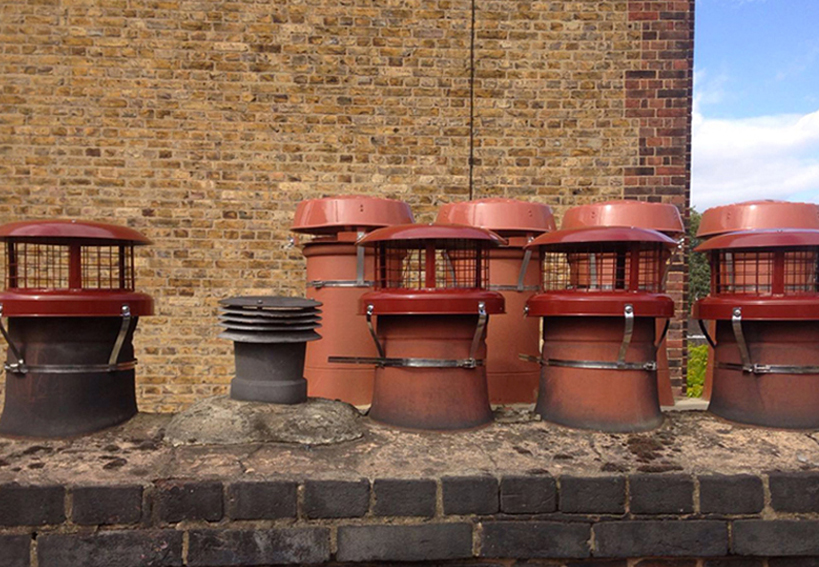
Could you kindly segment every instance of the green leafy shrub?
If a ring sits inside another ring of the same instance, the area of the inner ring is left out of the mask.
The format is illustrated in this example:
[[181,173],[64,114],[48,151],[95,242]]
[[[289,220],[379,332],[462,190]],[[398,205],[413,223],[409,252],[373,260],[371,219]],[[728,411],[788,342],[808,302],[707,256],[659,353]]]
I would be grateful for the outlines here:
[[686,393],[688,397],[699,397],[702,395],[705,379],[708,354],[708,345],[700,345],[698,346],[689,346],[688,351],[687,380],[687,386]]

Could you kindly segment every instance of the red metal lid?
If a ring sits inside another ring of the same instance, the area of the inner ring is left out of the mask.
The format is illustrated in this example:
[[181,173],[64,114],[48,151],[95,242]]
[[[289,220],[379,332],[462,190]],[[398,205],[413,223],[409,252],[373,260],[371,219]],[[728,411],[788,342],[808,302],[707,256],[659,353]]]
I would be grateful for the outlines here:
[[440,208],[437,216],[436,223],[447,224],[457,224],[482,227],[506,235],[516,235],[528,233],[539,233],[556,230],[556,226],[551,208],[547,205],[543,204],[503,198],[488,198],[476,200],[445,204]]
[[561,229],[565,230],[596,226],[605,227],[635,227],[659,231],[674,238],[680,238],[685,232],[683,221],[679,211],[675,205],[664,203],[655,203],[632,200],[612,200],[603,202],[577,206],[568,209],[563,216]]
[[297,232],[315,234],[331,234],[347,229],[383,227],[398,224],[413,223],[414,219],[409,205],[401,201],[358,195],[339,196],[301,201],[297,206],[291,230]]
[[528,244],[525,248],[532,248],[541,247],[553,250],[558,250],[565,247],[573,249],[580,245],[594,243],[622,243],[626,242],[659,243],[668,248],[673,248],[677,246],[677,242],[664,234],[653,230],[631,227],[590,227],[552,232],[541,235]]
[[819,246],[819,230],[793,229],[766,229],[764,230],[749,230],[729,233],[714,237],[705,241],[694,249],[698,252],[726,249],[743,249],[774,248]]
[[149,239],[137,231],[127,227],[94,222],[73,220],[35,220],[33,221],[22,221],[10,223],[0,226],[0,241],[14,240],[36,242],[52,242],[79,240],[109,244],[113,242],[137,245],[143,245],[152,244]]
[[703,213],[696,237],[704,238],[735,231],[762,229],[791,228],[796,229],[819,229],[819,206],[813,203],[800,203],[772,200],[751,201],[710,208]]
[[494,232],[482,228],[462,225],[430,224],[403,224],[405,225],[391,226],[375,230],[359,239],[357,244],[372,245],[378,242],[389,241],[445,240],[470,240],[485,241],[494,245],[506,244],[506,240]]
[[540,293],[533,296],[527,301],[528,316],[548,317],[553,316],[588,316],[623,317],[625,305],[632,305],[635,317],[649,317],[674,318],[674,306],[673,301],[668,295],[639,292],[579,292],[567,290]]
[[478,303],[484,302],[487,314],[499,314],[504,313],[505,304],[503,296],[499,292],[475,289],[390,289],[369,292],[362,295],[360,299],[360,314],[366,313],[367,305],[372,305],[374,314],[378,315],[383,314],[423,315],[428,314],[478,314]]
[[731,320],[735,309],[740,307],[742,320],[819,320],[819,305],[815,295],[799,296],[787,296],[731,295],[729,296],[709,296],[699,300],[693,306],[692,314],[695,319],[710,320]]
[[153,299],[144,293],[116,290],[111,291],[67,290],[48,291],[42,290],[14,290],[0,293],[0,303],[3,307],[3,316],[8,317],[91,317],[122,316],[122,306],[127,304],[132,316],[147,316],[153,314]]

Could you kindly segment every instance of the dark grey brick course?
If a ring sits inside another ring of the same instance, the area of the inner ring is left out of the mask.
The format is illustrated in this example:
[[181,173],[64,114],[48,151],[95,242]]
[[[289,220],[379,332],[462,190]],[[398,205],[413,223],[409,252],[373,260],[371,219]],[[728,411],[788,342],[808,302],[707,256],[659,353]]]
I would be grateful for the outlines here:
[[649,556],[692,556],[703,557],[728,555],[728,531],[726,522],[711,520],[688,521],[684,520],[647,520],[645,521],[619,521],[601,522],[593,526],[595,541],[594,555],[598,557],[624,557],[631,558]]
[[157,515],[160,521],[174,523],[186,520],[194,520],[217,521],[223,517],[223,505],[222,486],[220,482],[168,480],[156,481],[156,489],[154,493],[154,500]]
[[150,531],[120,531],[102,532],[91,535],[63,534],[46,534],[38,537],[37,543],[39,567],[174,567],[182,565],[182,532],[171,530],[152,530]]
[[240,482],[232,484],[227,487],[227,514],[231,519],[244,520],[288,518],[295,518],[297,514],[297,494],[298,484],[294,481],[261,481],[259,482]]
[[373,484],[373,489],[375,497],[375,501],[373,513],[378,516],[409,516],[432,517],[436,510],[436,494],[437,490],[436,481],[429,479],[376,479]]
[[535,514],[553,512],[557,507],[557,496],[555,479],[545,474],[536,476],[503,476],[500,483],[500,512],[512,514]]
[[29,535],[0,535],[0,563],[5,567],[29,567],[30,563],[30,546],[32,539]]
[[429,561],[465,558],[472,556],[472,525],[465,523],[451,523],[447,524],[428,524],[412,526],[396,525],[343,526],[338,528],[338,547],[337,560],[342,561]]
[[61,486],[26,486],[15,484],[1,484],[0,489],[0,525],[9,526],[32,526],[62,523],[65,519],[65,489]]
[[217,567],[283,564],[312,564],[326,562],[330,557],[330,534],[328,528],[316,527],[310,528],[259,529],[255,530],[191,530],[189,537],[188,564],[192,567]]
[[528,521],[498,521],[496,522],[483,522],[481,556],[499,558],[584,558],[590,556],[589,541],[591,534],[590,524],[580,523]]
[[129,524],[138,523],[142,517],[142,505],[143,487],[138,485],[128,486],[84,486],[76,487],[71,490],[73,501],[72,519],[75,523],[83,525]]
[[643,474],[629,476],[630,504],[630,511],[635,514],[677,514],[693,512],[693,500],[694,482],[691,476],[671,474]]
[[768,476],[771,495],[771,505],[774,510],[786,512],[819,512],[819,473],[812,473],[801,472],[797,473],[772,473]]
[[369,509],[370,487],[368,479],[361,479],[357,481],[337,481],[333,480],[321,481],[306,481],[304,495],[304,512],[308,518],[325,518],[358,517],[364,516]]
[[700,511],[704,514],[710,513],[727,514],[752,514],[760,512],[764,506],[764,500],[762,480],[758,477],[750,475],[708,475],[699,478],[700,486]]
[[497,478],[489,476],[466,476],[462,477],[443,477],[441,481],[444,513],[450,515],[470,514],[485,515],[497,513],[499,509],[499,488]]
[[587,477],[560,476],[559,506],[561,511],[568,513],[617,514],[625,513],[625,476]]
[[819,521],[815,520],[734,520],[732,531],[732,553],[739,555],[764,556],[784,556],[819,555]]

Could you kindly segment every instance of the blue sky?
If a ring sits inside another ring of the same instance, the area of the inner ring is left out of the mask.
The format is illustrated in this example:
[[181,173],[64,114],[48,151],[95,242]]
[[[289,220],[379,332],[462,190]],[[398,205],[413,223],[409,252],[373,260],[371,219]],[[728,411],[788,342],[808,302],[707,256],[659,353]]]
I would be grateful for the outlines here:
[[692,192],[692,205],[700,211],[715,205],[760,198],[770,198],[819,202],[819,0],[697,0],[696,6]]

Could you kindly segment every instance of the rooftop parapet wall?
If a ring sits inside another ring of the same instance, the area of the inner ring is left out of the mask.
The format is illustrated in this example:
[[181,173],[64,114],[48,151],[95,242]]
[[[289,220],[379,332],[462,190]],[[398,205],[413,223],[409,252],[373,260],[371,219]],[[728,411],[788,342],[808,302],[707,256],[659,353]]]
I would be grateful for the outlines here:
[[[361,193],[406,200],[421,222],[432,221],[439,203],[475,197],[502,196],[536,200],[553,206],[558,214],[576,202],[627,197],[669,201],[683,207],[687,198],[687,134],[691,79],[693,1],[608,0],[558,1],[429,0],[252,2],[239,0],[207,9],[195,3],[111,0],[99,3],[9,0],[0,7],[0,175],[0,223],[29,218],[72,217],[130,224],[157,243],[137,256],[137,285],[156,299],[157,316],[146,322],[136,338],[141,409],[173,412],[207,395],[224,392],[231,377],[230,345],[216,339],[215,316],[218,299],[250,293],[304,295],[303,261],[298,251],[285,245],[297,201],[328,195]],[[684,374],[681,326],[673,325],[669,341],[677,380]],[[681,306],[685,281],[679,263],[669,278]]]
[[399,432],[364,421],[363,439],[322,448],[279,444],[170,447],[162,438],[168,417],[142,415],[122,428],[72,441],[31,442],[2,440],[0,447],[0,548],[9,566],[26,566],[33,555],[41,567],[131,565],[237,566],[282,563],[449,561],[459,565],[511,565],[516,559],[553,564],[584,564],[651,557],[703,560],[708,565],[722,564],[725,558],[751,565],[803,565],[819,559],[819,446],[813,434],[743,428],[696,413],[670,416],[658,432],[639,434],[582,433],[538,422],[497,423],[482,430],[449,435]]

